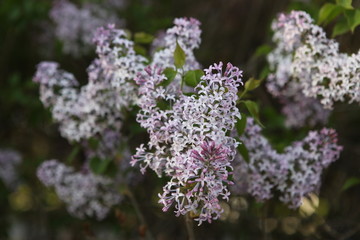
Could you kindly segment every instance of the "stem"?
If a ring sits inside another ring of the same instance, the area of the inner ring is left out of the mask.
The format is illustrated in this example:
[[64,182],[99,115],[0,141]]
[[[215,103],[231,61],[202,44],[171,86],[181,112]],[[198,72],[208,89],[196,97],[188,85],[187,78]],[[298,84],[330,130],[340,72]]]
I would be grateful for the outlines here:
[[195,236],[193,226],[193,222],[188,212],[185,216],[185,220],[186,228],[188,236],[188,240],[195,240]]
[[245,88],[244,90],[238,97],[238,101],[240,101],[243,96],[247,93],[247,91]]
[[[184,71],[182,67],[181,69],[181,91],[183,91],[184,79]],[[179,74],[178,70],[177,68],[177,71]]]
[[150,230],[149,231],[149,226],[146,221],[144,216],[142,213],[138,203],[133,193],[127,187],[127,190],[125,190],[124,194],[128,196],[135,210],[137,216],[139,220],[142,225],[146,226],[147,230],[146,231],[146,235],[147,239],[152,240],[154,240],[155,239],[152,234]]
[[267,202],[265,202],[262,210],[263,210],[262,212],[261,221],[263,236],[263,240],[267,240],[268,239],[268,235],[266,229],[266,222],[267,212],[268,206]]

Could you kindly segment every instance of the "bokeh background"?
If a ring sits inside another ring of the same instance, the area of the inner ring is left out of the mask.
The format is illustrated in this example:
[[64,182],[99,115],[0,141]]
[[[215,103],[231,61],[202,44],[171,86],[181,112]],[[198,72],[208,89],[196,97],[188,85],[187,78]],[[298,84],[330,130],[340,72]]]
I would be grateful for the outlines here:
[[[25,239],[56,239],[60,240],[75,239],[143,239],[147,230],[137,219],[129,199],[125,200],[102,223],[90,219],[80,220],[71,217],[53,191],[44,187],[36,177],[36,168],[42,161],[50,159],[66,159],[72,149],[71,145],[60,135],[56,125],[52,123],[51,115],[42,105],[39,99],[38,85],[31,81],[38,62],[45,60],[58,61],[63,68],[72,73],[82,82],[86,82],[86,69],[95,55],[93,51],[78,58],[63,53],[61,42],[54,37],[49,12],[53,3],[49,0],[0,0],[0,149],[15,149],[22,155],[23,161],[18,169],[19,177],[16,188],[10,190],[0,180],[0,239],[20,240]],[[225,213],[221,220],[194,228],[198,239],[262,239],[263,231],[267,232],[267,239],[360,239],[360,184],[343,191],[343,186],[349,179],[360,178],[360,107],[355,104],[338,104],[332,113],[329,125],[338,131],[340,144],[345,146],[340,159],[329,167],[324,174],[320,195],[313,195],[303,208],[293,212],[277,202],[271,202],[266,216],[262,215],[259,204],[249,197],[233,196],[229,202],[224,204]],[[170,27],[175,17],[195,17],[202,22],[202,43],[196,54],[198,61],[205,67],[215,62],[230,62],[244,70],[244,78],[259,77],[266,69],[266,58],[258,48],[265,44],[271,46],[271,22],[279,12],[295,9],[305,10],[316,20],[320,7],[327,1],[317,0],[187,0],[129,0],[117,13],[125,22],[125,27],[132,32],[144,32],[155,35],[162,29]],[[173,213],[163,213],[156,200],[159,189],[152,187],[163,180],[157,178],[153,172],[144,176],[143,182],[134,189],[139,205],[156,239],[187,239],[183,218],[175,218]],[[284,128],[284,118],[280,113],[280,104],[268,94],[263,85],[251,95],[261,106],[261,118],[265,126],[264,132],[278,151],[293,141],[304,136],[309,129],[296,130]],[[341,50],[348,53],[357,52],[360,47],[360,27],[353,33],[348,33],[335,38],[340,42]],[[329,33],[332,29],[333,24],[324,27]],[[353,6],[360,7],[360,1],[353,1]],[[78,0],[73,3],[91,2]],[[103,1],[93,1],[99,4]]]

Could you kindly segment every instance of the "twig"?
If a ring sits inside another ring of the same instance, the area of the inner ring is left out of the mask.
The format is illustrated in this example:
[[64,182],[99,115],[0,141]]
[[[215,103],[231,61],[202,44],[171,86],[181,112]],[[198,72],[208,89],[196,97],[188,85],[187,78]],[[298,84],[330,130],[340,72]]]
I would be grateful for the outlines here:
[[322,220],[324,221],[323,226],[325,228],[323,228],[329,235],[335,239],[341,240],[345,240],[348,239],[355,234],[360,231],[360,224],[355,225],[354,227],[350,229],[346,232],[342,234],[341,234],[330,226],[330,225],[326,223],[325,219]]
[[353,228],[348,231],[340,236],[339,240],[344,240],[348,239],[359,231],[360,231],[360,224],[357,225]]
[[137,216],[142,225],[146,226],[147,230],[146,231],[146,235],[147,239],[152,240],[154,240],[155,239],[152,234],[150,230],[149,231],[149,226],[146,221],[144,216],[142,213],[138,203],[135,197],[131,191],[127,188],[124,193],[124,194],[128,196],[135,210]]
[[188,239],[191,240],[195,240],[195,236],[193,226],[193,221],[190,216],[189,213],[185,215],[185,220],[186,228],[188,235]]

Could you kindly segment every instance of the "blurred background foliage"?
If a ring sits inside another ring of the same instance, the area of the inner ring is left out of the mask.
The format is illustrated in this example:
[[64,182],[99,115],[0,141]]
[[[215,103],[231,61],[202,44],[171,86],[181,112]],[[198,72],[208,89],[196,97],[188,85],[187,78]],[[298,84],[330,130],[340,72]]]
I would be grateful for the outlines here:
[[[86,69],[95,53],[77,59],[61,53],[61,44],[55,40],[49,44],[41,38],[49,29],[43,27],[45,23],[50,21],[48,14],[53,2],[49,0],[0,0],[0,148],[11,148],[20,152],[23,157],[23,162],[20,168],[20,185],[12,192],[0,183],[0,239],[20,240],[26,239],[140,239],[144,237],[147,230],[138,222],[129,200],[125,201],[105,221],[79,220],[70,217],[53,191],[45,188],[38,180],[35,174],[37,166],[43,161],[51,158],[66,159],[72,149],[68,142],[59,135],[56,124],[52,124],[50,114],[39,101],[38,86],[31,81],[37,63],[44,60],[51,60],[59,62],[63,68],[72,73],[82,82],[86,82]],[[320,196],[314,195],[309,197],[299,211],[292,211],[277,202],[268,202],[267,216],[262,216],[264,207],[250,198],[232,197],[228,203],[223,203],[225,212],[221,220],[211,224],[204,224],[200,227],[195,227],[195,232],[199,239],[260,239],[263,232],[267,232],[268,239],[360,239],[360,188],[358,184],[360,175],[360,108],[355,105],[340,104],[335,107],[329,125],[338,131],[340,142],[344,147],[341,158],[324,173]],[[271,46],[271,35],[270,24],[279,12],[296,9],[308,12],[313,18],[318,19],[319,9],[327,3],[335,3],[335,1],[313,0],[225,0],[184,0],[180,1],[168,0],[130,0],[118,16],[126,20],[126,28],[133,32],[144,32],[155,36],[159,30],[169,27],[175,17],[188,16],[198,18],[202,23],[202,43],[196,54],[197,58],[205,67],[215,62],[230,62],[244,70],[245,79],[252,77],[260,78],[266,75],[267,70],[265,56]],[[172,212],[162,213],[157,202],[157,194],[160,189],[154,189],[154,183],[164,181],[151,174],[146,174],[146,181],[133,191],[156,239],[187,239],[182,218],[176,218]],[[263,85],[251,95],[261,106],[260,115],[265,127],[264,132],[277,149],[281,150],[291,142],[304,136],[309,129],[294,130],[284,128],[284,118],[280,113],[280,104],[268,94]],[[350,53],[358,51],[360,44],[360,28],[355,28],[353,32],[347,29],[346,33],[337,36],[342,51]],[[345,13],[340,13],[331,21],[319,21],[325,23],[325,28],[329,37]],[[359,8],[360,1],[353,1],[353,6]],[[91,1],[77,1],[77,4]]]

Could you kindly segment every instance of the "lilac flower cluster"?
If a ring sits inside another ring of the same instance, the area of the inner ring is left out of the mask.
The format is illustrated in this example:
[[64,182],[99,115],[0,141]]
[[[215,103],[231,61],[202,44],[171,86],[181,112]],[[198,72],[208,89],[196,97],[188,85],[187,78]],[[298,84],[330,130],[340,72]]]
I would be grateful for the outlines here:
[[[113,9],[118,9],[122,7],[121,4],[114,5],[114,1],[107,1],[107,3],[102,6],[92,3],[85,3],[80,7],[79,7],[67,0],[56,0],[50,12],[50,17],[55,24],[55,35],[63,44],[63,52],[77,57],[87,53],[92,49],[92,38],[95,30],[99,27],[111,22],[115,23],[118,25],[123,25],[124,21],[118,18]],[[109,8],[104,8],[104,5],[109,5]],[[122,0],[117,2],[123,2]]]
[[[279,153],[275,151],[265,137],[261,136],[261,128],[255,124],[253,119],[249,117],[246,130],[244,134],[240,139],[245,143],[249,153],[249,161],[248,163],[239,155],[236,161],[237,163],[234,170],[234,178],[236,182],[243,185],[242,181],[247,181],[247,192],[254,196],[259,201],[264,201],[273,197],[275,192],[280,195],[279,199],[293,209],[301,206],[301,199],[309,193],[318,191],[320,186],[322,172],[326,168],[339,157],[342,147],[337,144],[337,133],[332,129],[323,128],[321,131],[310,131],[306,137],[301,141],[295,142],[292,145],[285,148],[283,153]],[[246,176],[236,176],[240,174]]]
[[70,214],[74,216],[82,219],[86,217],[95,217],[100,220],[106,217],[111,207],[119,203],[122,197],[117,193],[113,182],[111,179],[101,176],[95,175],[85,168],[80,172],[75,172],[73,168],[67,166],[55,160],[49,160],[42,163],[37,172],[37,175],[41,182],[48,187],[54,187],[59,198],[67,204],[67,209]]
[[126,39],[125,31],[114,29],[114,25],[110,25],[106,28],[99,28],[96,34],[94,41],[97,46],[97,50],[98,58],[94,60],[88,69],[89,80],[87,84],[78,89],[78,84],[73,75],[67,72],[58,69],[58,64],[53,62],[43,62],[39,64],[33,81],[40,83],[40,98],[45,106],[51,108],[54,120],[60,124],[60,131],[63,136],[71,141],[79,141],[83,139],[88,139],[109,129],[117,131],[121,128],[122,122],[122,109],[131,107],[136,102],[137,96],[137,89],[133,81],[137,73],[144,68],[146,60],[144,57],[135,54],[133,47],[133,42]]
[[99,220],[104,218],[111,207],[119,202],[121,198],[115,191],[115,182],[108,178],[95,175],[89,171],[89,162],[96,157],[105,161],[113,160],[117,166],[118,173],[115,178],[117,184],[126,184],[135,177],[129,170],[130,154],[125,148],[124,154],[119,153],[125,140],[121,135],[120,130],[124,119],[123,114],[124,110],[131,108],[138,101],[138,88],[134,81],[137,73],[143,71],[147,60],[134,52],[134,43],[128,39],[124,31],[115,29],[114,25],[109,25],[98,29],[93,40],[96,45],[96,52],[98,56],[88,68],[89,79],[87,84],[79,88],[78,84],[73,75],[59,69],[58,63],[48,62],[41,62],[34,77],[34,81],[40,84],[40,96],[44,105],[51,109],[55,121],[59,123],[61,134],[70,141],[76,141],[80,143],[85,153],[86,159],[82,172],[75,172],[74,169],[54,160],[43,163],[38,170],[38,176],[45,185],[54,187],[59,198],[66,203],[69,212],[76,217],[94,216]]
[[201,42],[200,34],[201,36],[200,22],[193,18],[176,18],[174,21],[174,27],[167,30],[165,35],[161,34],[158,39],[154,39],[155,45],[154,47],[161,49],[159,51],[155,51],[153,55],[152,62],[152,66],[157,66],[163,69],[170,67],[174,67],[174,62],[173,57],[177,42],[184,51],[186,55],[186,62],[183,67],[184,71],[192,70],[202,68],[195,58],[193,51],[198,48]]
[[290,14],[297,16],[297,20],[290,20],[283,14],[280,15],[277,21],[273,22],[272,27],[274,31],[273,41],[276,43],[276,47],[268,56],[268,60],[270,67],[273,72],[268,77],[267,87],[268,91],[284,105],[282,111],[286,118],[285,124],[289,127],[301,127],[307,124],[314,127],[317,123],[326,124],[330,111],[324,109],[321,103],[315,98],[304,95],[303,90],[302,83],[305,79],[299,79],[295,76],[293,71],[294,57],[294,52],[303,44],[302,39],[302,33],[309,24],[308,19],[308,15],[302,12],[296,12],[294,11]]
[[[211,222],[212,219],[217,219],[222,211],[219,202],[219,198],[228,199],[229,193],[227,185],[232,184],[228,179],[232,169],[230,163],[234,157],[238,143],[235,139],[227,135],[233,128],[240,114],[236,106],[238,88],[241,84],[242,71],[228,63],[224,72],[222,62],[205,69],[205,74],[195,89],[197,93],[191,97],[169,88],[165,88],[159,84],[166,78],[157,67],[148,67],[144,73],[140,74],[136,80],[139,85],[139,102],[140,110],[136,120],[149,132],[150,140],[147,145],[141,145],[133,157],[132,164],[140,163],[142,173],[148,168],[153,170],[160,176],[164,174],[172,178],[164,187],[159,202],[163,204],[165,212],[175,203],[175,211],[177,216],[190,213],[196,216],[195,220],[200,224],[204,221]],[[171,108],[161,108],[161,102],[167,102]]]
[[[360,102],[360,53],[349,55],[343,53],[339,53],[339,48],[338,43],[333,40],[327,39],[325,33],[322,28],[313,24],[313,21],[307,13],[299,11],[292,11],[289,15],[281,14],[272,26],[275,33],[272,40],[277,44],[275,49],[269,54],[268,59],[270,66],[274,73],[269,76],[267,87],[272,94],[285,104],[290,104],[283,111],[289,115],[288,125],[297,126],[302,126],[306,119],[312,119],[312,125],[317,122],[324,123],[330,111],[323,110],[320,105],[327,109],[332,109],[335,102]],[[299,111],[289,110],[292,106],[297,105]],[[299,114],[295,115],[296,112],[300,112],[303,116],[298,118]]]
[[1,150],[0,151],[0,179],[2,180],[6,187],[10,188],[8,189],[12,189],[15,187],[18,180],[18,174],[16,168],[21,162],[22,160],[20,154],[12,150],[7,150],[3,149]]

